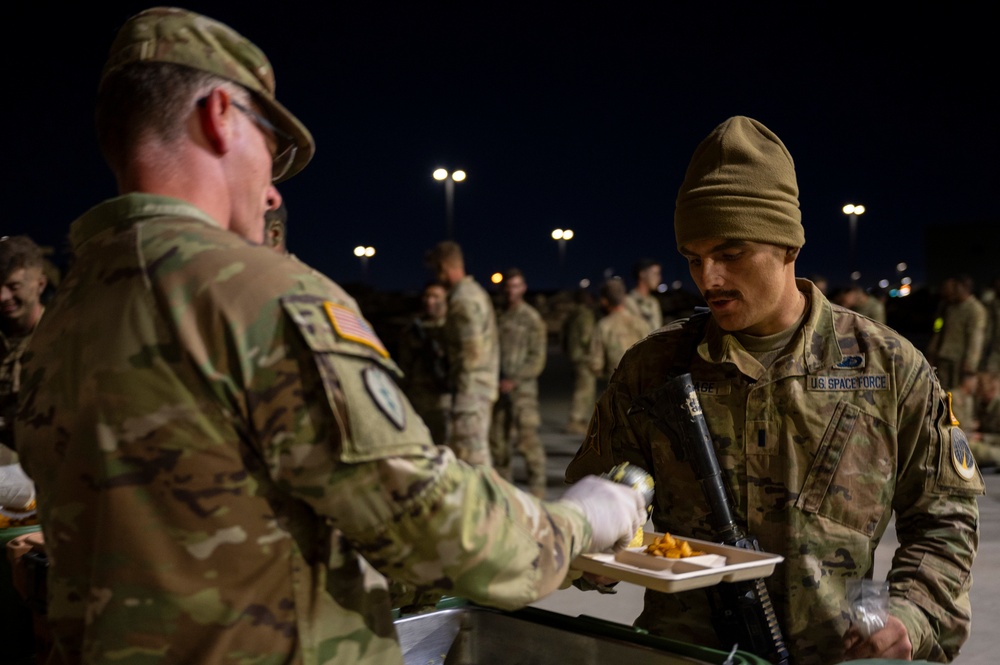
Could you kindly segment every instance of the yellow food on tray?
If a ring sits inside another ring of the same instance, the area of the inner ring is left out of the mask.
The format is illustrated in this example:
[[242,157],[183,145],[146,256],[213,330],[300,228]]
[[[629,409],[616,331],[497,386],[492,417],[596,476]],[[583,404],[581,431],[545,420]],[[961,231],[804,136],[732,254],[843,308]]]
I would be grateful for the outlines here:
[[666,533],[660,536],[656,536],[653,541],[645,549],[645,553],[650,555],[668,558],[683,558],[704,555],[705,552],[692,549],[689,542],[673,537],[670,533]]
[[629,543],[627,547],[630,548],[642,547],[644,539],[644,528],[640,526],[633,538]]

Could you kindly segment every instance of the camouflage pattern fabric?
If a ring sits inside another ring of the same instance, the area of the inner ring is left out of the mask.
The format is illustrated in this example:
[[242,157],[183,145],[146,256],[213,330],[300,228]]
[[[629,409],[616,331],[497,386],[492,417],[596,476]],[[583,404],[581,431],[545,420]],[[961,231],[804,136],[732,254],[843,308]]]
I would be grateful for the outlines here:
[[451,384],[454,391],[450,446],[459,458],[474,464],[490,464],[488,437],[492,406],[498,395],[499,365],[499,348],[495,314],[490,295],[468,275],[450,289],[448,300],[448,311],[445,323],[445,336]]
[[612,375],[625,351],[648,334],[648,326],[645,320],[632,314],[625,307],[611,312],[597,321],[591,340],[589,355],[589,367],[596,376],[606,378]]
[[501,369],[501,377],[513,380],[516,386],[509,393],[501,394],[493,410],[490,432],[490,447],[493,464],[500,475],[511,480],[512,447],[525,458],[530,491],[537,497],[544,497],[547,482],[545,449],[537,433],[541,422],[538,399],[538,378],[544,369],[547,357],[547,329],[544,321],[536,309],[526,303],[522,302],[498,313],[498,326]]
[[[403,374],[401,384],[407,397],[428,428],[436,445],[444,445],[448,442],[453,397],[447,382],[447,372],[445,350],[444,320],[437,321],[423,318],[403,329],[398,343],[397,362]],[[441,369],[445,373],[443,379],[438,373]],[[440,361],[436,369],[434,359]]]
[[965,371],[974,372],[978,370],[986,332],[987,320],[986,309],[975,296],[969,296],[965,301],[947,305],[943,315],[944,323],[943,328],[932,336],[928,348],[928,355],[934,360],[942,386],[947,390],[955,389],[960,380],[961,372]]
[[[690,335],[690,320],[675,321],[629,350],[599,401],[588,437],[565,473],[570,482],[627,460],[651,471],[656,481],[652,518],[656,531],[711,540],[712,530],[701,488],[690,465],[677,459],[673,442],[659,431],[644,412],[628,414],[634,400],[663,384],[672,368],[686,358],[697,389],[737,517],[766,551],[786,557],[767,582],[794,665],[826,664],[842,661],[841,637],[849,626],[846,581],[872,575],[874,551],[895,511],[899,547],[889,572],[890,610],[907,628],[915,659],[951,660],[969,635],[971,570],[979,539],[977,498],[985,488],[961,430],[952,426],[945,396],[925,359],[897,332],[829,303],[808,281],[798,280],[799,288],[811,298],[811,310],[790,351],[765,369],[709,319],[703,337]],[[706,597],[701,591],[667,594],[647,590],[644,609],[636,624],[654,633],[721,648],[711,628]]]
[[14,440],[14,431],[13,426],[20,378],[21,360],[31,335],[20,337],[7,337],[0,331],[0,465],[13,463],[18,461]]
[[37,484],[41,521],[50,558],[48,617],[60,663],[401,663],[384,574],[422,591],[432,590],[503,608],[520,607],[559,587],[573,557],[590,544],[590,531],[580,511],[567,503],[542,503],[501,480],[492,470],[458,463],[449,449],[433,446],[427,430],[393,382],[398,370],[351,300],[337,285],[300,263],[219,228],[205,213],[177,199],[133,193],[99,204],[74,223],[70,233],[76,259],[28,346],[16,428],[25,469]]
[[663,326],[662,308],[657,297],[651,294],[645,295],[634,289],[627,294],[625,302],[626,309],[634,315],[639,317],[646,321],[648,328],[648,332],[655,330]]
[[569,313],[563,327],[563,348],[574,367],[574,385],[568,423],[582,427],[587,423],[591,415],[596,397],[596,378],[589,364],[589,354],[590,342],[596,322],[596,316],[593,308],[578,303]]
[[864,303],[859,303],[855,310],[859,313],[877,322],[886,324],[886,317],[885,306],[879,299],[870,295]]

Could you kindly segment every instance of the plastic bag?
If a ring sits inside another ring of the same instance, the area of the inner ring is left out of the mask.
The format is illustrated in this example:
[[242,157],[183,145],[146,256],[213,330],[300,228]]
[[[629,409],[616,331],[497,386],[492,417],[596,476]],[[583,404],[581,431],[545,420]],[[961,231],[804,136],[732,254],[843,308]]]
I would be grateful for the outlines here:
[[867,638],[885,627],[888,618],[889,600],[889,586],[887,582],[877,582],[866,579],[855,579],[848,581],[846,590],[852,624],[857,627],[862,635]]

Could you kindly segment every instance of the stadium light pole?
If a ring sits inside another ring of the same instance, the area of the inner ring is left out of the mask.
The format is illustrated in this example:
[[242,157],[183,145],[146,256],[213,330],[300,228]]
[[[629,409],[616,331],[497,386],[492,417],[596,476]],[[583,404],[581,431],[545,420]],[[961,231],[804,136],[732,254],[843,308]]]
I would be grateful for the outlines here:
[[857,263],[857,220],[860,215],[864,214],[865,210],[865,206],[856,204],[847,204],[842,209],[843,213],[848,216],[849,226],[850,252],[849,256],[850,262],[851,278],[852,282],[856,282],[860,276]]
[[439,168],[434,171],[432,175],[435,180],[443,181],[445,186],[446,212],[446,238],[449,240],[454,240],[454,183],[464,181],[468,174],[463,170],[456,170],[450,173],[445,168]]

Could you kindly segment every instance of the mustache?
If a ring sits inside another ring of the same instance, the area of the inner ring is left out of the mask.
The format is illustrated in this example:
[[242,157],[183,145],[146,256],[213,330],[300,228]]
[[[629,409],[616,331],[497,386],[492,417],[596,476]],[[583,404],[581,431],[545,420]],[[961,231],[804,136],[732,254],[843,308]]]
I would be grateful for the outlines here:
[[711,290],[704,292],[703,296],[706,301],[721,299],[732,299],[736,300],[741,299],[741,295],[739,291],[731,290]]

